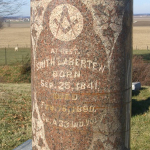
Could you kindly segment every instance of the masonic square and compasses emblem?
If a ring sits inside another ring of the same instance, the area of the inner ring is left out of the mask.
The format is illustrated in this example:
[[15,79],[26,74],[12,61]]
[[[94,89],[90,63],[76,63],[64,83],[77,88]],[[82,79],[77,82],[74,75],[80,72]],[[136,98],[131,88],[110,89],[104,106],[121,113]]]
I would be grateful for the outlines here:
[[76,39],[77,35],[78,37],[82,31],[83,27],[83,17],[80,11],[75,7],[69,4],[62,4],[56,7],[55,7],[51,14],[50,18],[50,22],[49,23],[50,29],[52,33],[55,38],[60,40],[63,41],[70,41]]

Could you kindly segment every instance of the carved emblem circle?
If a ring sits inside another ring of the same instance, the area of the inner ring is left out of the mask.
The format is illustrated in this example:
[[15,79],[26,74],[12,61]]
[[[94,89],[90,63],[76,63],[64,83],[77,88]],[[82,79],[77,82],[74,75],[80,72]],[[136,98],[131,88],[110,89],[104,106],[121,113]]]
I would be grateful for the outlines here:
[[62,4],[54,8],[50,16],[50,19],[49,24],[51,32],[55,38],[60,40],[63,41],[70,41],[75,39],[79,36],[82,31],[83,27],[83,17],[81,13],[77,8],[72,5],[68,4]]

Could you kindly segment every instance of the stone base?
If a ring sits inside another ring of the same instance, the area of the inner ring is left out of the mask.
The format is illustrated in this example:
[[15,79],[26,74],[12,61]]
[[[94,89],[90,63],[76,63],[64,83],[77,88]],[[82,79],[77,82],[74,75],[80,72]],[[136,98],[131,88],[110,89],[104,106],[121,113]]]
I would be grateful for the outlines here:
[[139,82],[132,82],[132,90],[137,91],[141,89],[141,83]]
[[32,140],[30,139],[28,140],[16,148],[12,150],[32,150]]

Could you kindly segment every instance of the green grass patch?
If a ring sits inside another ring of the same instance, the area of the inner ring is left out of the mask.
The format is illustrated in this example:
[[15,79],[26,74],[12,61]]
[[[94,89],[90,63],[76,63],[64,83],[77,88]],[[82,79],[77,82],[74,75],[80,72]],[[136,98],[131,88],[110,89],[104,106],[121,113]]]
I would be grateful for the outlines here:
[[[0,83],[0,130],[1,128],[0,137],[0,149],[5,150],[11,150],[18,146],[19,145],[32,138],[31,119],[31,89],[30,84],[4,84]],[[150,87],[148,86],[144,86],[140,91],[140,92],[133,93],[132,100],[133,101],[132,106],[131,131],[131,150],[149,150],[150,148],[150,118]]]
[[142,56],[143,60],[147,62],[150,62],[150,50],[133,50],[133,55],[137,55]]
[[31,127],[31,89],[30,84],[4,84],[0,83],[0,149],[3,150],[11,150],[29,139],[33,138],[32,137],[31,132],[32,134]]
[[0,65],[11,65],[22,64],[24,60],[26,57],[27,56],[29,56],[30,58],[31,52],[30,48],[19,48],[19,49],[18,51],[14,51],[14,48],[5,48],[7,49],[3,48],[0,48]]
[[133,50],[133,54],[136,55],[137,55],[150,54],[150,50]]
[[146,87],[142,87],[142,89],[138,92],[134,92],[132,98],[132,111],[131,128],[131,150],[149,150],[150,148],[150,87],[148,86],[144,86]]

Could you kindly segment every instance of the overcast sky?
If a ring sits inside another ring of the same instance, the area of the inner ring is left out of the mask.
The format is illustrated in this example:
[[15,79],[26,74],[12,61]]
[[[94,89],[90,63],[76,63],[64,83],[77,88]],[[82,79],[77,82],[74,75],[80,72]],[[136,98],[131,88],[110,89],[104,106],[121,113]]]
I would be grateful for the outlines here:
[[[133,8],[134,14],[147,13],[149,13],[150,15],[150,0],[134,0],[134,3]],[[23,6],[21,10],[17,15],[26,16],[30,16],[30,0],[26,0],[27,4],[24,6]]]

